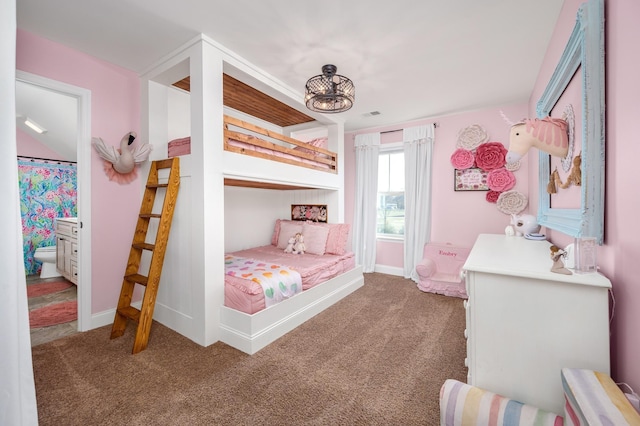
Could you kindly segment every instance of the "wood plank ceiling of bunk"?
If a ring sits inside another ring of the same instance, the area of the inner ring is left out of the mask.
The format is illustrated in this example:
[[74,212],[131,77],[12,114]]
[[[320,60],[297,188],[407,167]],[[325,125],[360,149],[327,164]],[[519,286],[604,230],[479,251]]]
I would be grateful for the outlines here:
[[[312,117],[308,116],[252,87],[226,74],[223,74],[223,104],[226,106],[282,127],[283,127],[315,121]],[[190,91],[190,76],[172,84],[175,86],[186,91]]]
[[250,188],[266,189],[281,190],[289,190],[312,189],[312,188],[290,185],[273,183],[269,182],[261,182],[244,180],[228,178],[224,178],[224,186],[230,186]]

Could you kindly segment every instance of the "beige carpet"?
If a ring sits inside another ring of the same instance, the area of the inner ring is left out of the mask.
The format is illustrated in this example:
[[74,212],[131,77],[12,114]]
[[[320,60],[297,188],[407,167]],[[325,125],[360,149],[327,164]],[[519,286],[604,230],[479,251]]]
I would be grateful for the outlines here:
[[465,315],[461,299],[420,292],[412,281],[378,273],[365,275],[365,286],[251,357],[220,342],[204,348],[154,321],[148,348],[137,355],[131,355],[134,327],[131,323],[123,337],[109,340],[110,326],[71,336],[32,348],[40,425],[375,425],[438,425],[438,390],[446,378],[465,380]]

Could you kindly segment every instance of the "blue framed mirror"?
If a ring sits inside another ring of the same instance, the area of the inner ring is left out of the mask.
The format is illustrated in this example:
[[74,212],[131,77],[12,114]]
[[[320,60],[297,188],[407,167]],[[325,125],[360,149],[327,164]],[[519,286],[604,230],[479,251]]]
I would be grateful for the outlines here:
[[551,171],[551,156],[541,151],[539,155],[539,191],[538,220],[539,224],[574,237],[595,237],[601,246],[604,236],[605,140],[605,129],[604,30],[604,7],[603,0],[589,0],[580,6],[577,15],[576,23],[560,60],[546,88],[537,104],[537,116],[541,119],[550,115],[569,86],[578,79],[580,84],[581,98],[580,106],[581,112],[580,129],[575,128],[576,140],[581,140],[581,179],[579,208],[555,208],[552,195],[547,193],[547,185]]

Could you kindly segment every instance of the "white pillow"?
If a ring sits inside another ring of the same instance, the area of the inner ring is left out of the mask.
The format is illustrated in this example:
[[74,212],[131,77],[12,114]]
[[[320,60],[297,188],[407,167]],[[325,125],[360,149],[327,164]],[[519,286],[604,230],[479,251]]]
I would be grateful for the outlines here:
[[329,231],[329,227],[316,226],[304,223],[302,234],[304,238],[304,243],[306,248],[306,252],[312,254],[321,255],[325,254],[327,240]]
[[296,233],[302,233],[303,229],[303,223],[280,222],[280,230],[277,244],[277,248],[284,250],[288,244],[288,240],[292,237],[294,237]]

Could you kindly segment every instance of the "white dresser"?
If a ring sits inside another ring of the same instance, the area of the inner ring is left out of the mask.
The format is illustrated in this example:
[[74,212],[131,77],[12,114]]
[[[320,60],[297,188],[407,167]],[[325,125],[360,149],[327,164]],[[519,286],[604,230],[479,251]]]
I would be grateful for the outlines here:
[[76,218],[58,218],[56,221],[55,233],[56,231],[56,267],[59,273],[72,282],[77,285],[78,268],[77,259],[78,245],[77,240],[78,226]]
[[478,237],[464,266],[468,298],[465,302],[466,320],[468,383],[559,414],[563,413],[564,402],[561,381],[561,368],[565,367],[590,369],[610,374],[609,331],[609,297],[610,281],[599,273],[563,275],[551,272],[550,243],[546,241],[530,241],[521,237],[483,234]]

